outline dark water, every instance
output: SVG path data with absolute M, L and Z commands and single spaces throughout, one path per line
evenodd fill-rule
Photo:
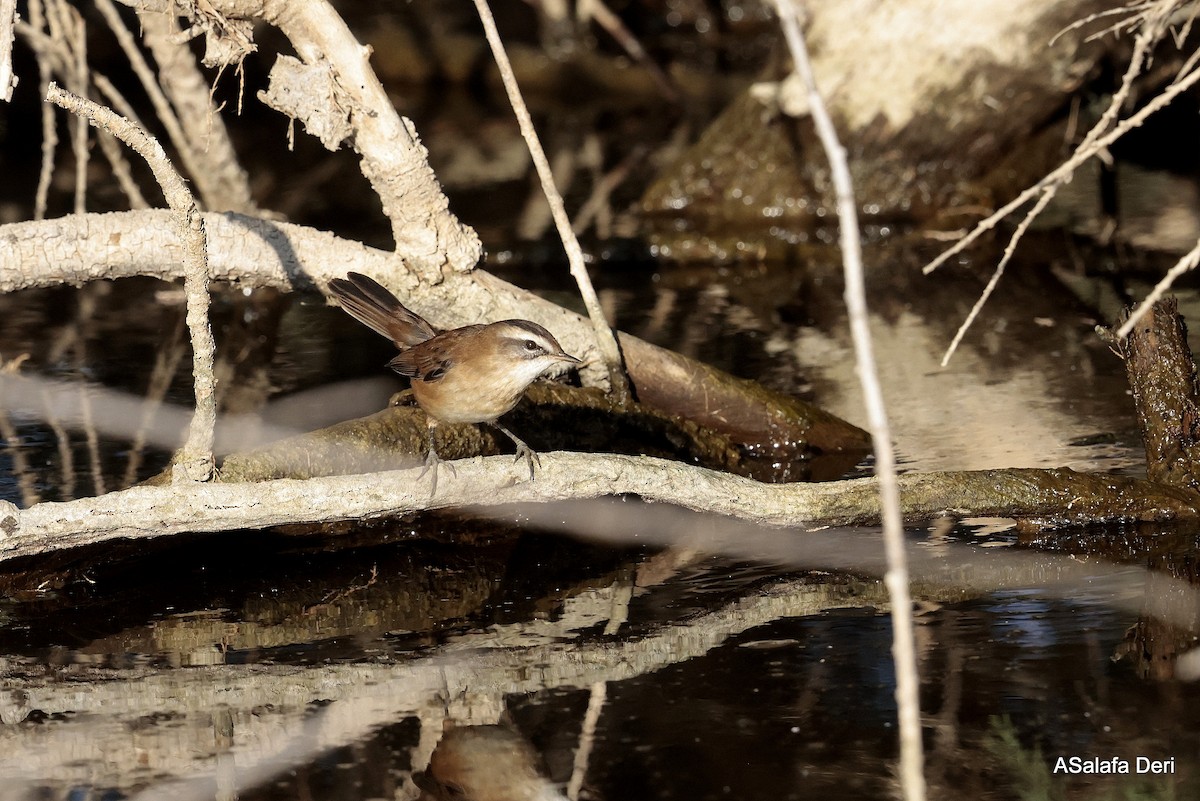
M 511 515 L 488 521 L 441 515 L 339 527 L 332 537 L 294 531 L 223 534 L 129 546 L 119 543 L 8 567 L 0 610 L 0 776 L 0 798 L 531 798 L 654 799 L 876 799 L 896 797 L 896 739 L 889 623 L 874 531 L 832 532 L 824 551 L 800 544 L 784 566 L 645 545 L 631 500 L 626 543 L 616 547 L 530 530 Z M 921 572 L 914 587 L 924 729 L 931 798 L 1200 798 L 1200 689 L 1175 675 L 1176 658 L 1194 645 L 1193 633 L 1153 618 L 1147 564 L 1186 578 L 1196 554 L 1194 533 L 1131 527 L 1040 539 L 1034 552 L 1006 521 L 969 521 L 908 532 Z M 907 470 L 1048 466 L 1136 473 L 1142 460 L 1120 362 L 1093 335 L 1099 312 L 1043 270 L 1014 271 L 946 370 L 936 364 L 981 282 L 963 269 L 938 280 L 936 293 L 883 245 L 871 252 L 875 269 L 874 323 L 897 449 Z M 819 403 L 854 422 L 862 422 L 835 269 L 831 263 L 724 269 L 597 271 L 602 296 L 624 329 Z M 25 293 L 3 298 L 0 354 L 30 353 L 23 373 L 67 379 L 103 406 L 96 385 L 142 395 L 175 340 L 179 310 L 154 282 L 129 282 L 97 290 Z M 0 497 L 18 504 L 85 496 L 161 469 L 166 442 L 135 450 L 126 436 L 89 434 L 80 413 L 51 421 L 13 409 L 0 451 Z M 268 361 L 228 359 L 234 375 L 264 378 L 271 406 L 298 428 L 345 409 L 304 402 L 305 393 L 334 381 L 380 377 L 389 350 L 314 297 L 287 300 Z M 219 306 L 218 336 L 230 353 L 246 353 L 265 314 L 254 300 L 230 295 Z M 1131 775 L 1056 775 L 1058 757 L 1128 760 Z M 167 402 L 187 403 L 187 358 L 159 384 Z M 1017 577 L 989 578 L 1000 554 L 1029 556 Z M 518 280 L 550 294 L 563 290 L 560 281 L 527 271 Z M 1138 757 L 1165 763 L 1172 773 L 1137 775 Z M 362 400 L 367 412 L 391 391 L 383 380 Z

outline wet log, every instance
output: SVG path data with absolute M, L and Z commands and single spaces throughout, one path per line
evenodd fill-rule
M 1133 393 L 1138 421 L 1146 451 L 1148 479 L 1163 484 L 1195 491 L 1200 490 L 1200 388 L 1197 383 L 1196 367 L 1187 339 L 1187 330 L 1174 297 L 1155 302 L 1152 309 L 1132 331 L 1122 347 L 1129 381 Z
M 561 450 L 602 451 L 655 456 L 747 476 L 765 472 L 742 458 L 741 449 L 720 433 L 640 404 L 623 407 L 598 390 L 575 388 L 550 382 L 538 382 L 530 386 L 523 401 L 505 417 L 505 423 L 538 452 Z M 296 436 L 253 451 L 228 455 L 222 466 L 219 479 L 230 483 L 376 472 L 410 467 L 422 460 L 427 449 L 426 414 L 411 403 L 411 393 L 404 392 L 394 400 L 399 403 L 368 417 L 339 423 L 322 430 Z M 439 425 L 435 430 L 435 448 L 442 459 L 450 460 L 512 452 L 511 441 L 489 425 Z M 170 483 L 166 473 L 153 483 Z
M 850 158 L 856 193 L 866 219 L 926 219 L 957 203 L 979 204 L 978 187 L 964 191 L 964 182 L 980 181 L 1002 165 L 1004 187 L 1023 184 L 1057 155 L 1062 139 L 1046 136 L 1040 157 L 1030 153 L 1037 132 L 1048 126 L 1106 53 L 1114 40 L 1084 41 L 1097 25 L 1069 31 L 1050 44 L 1071 23 L 1114 5 L 1104 0 L 989 2 L 948 6 L 936 0 L 907 0 L 882 6 L 873 0 L 818 0 L 805 4 L 814 73 Z M 650 226 L 659 244 L 677 258 L 735 257 L 732 234 L 739 232 L 743 245 L 751 231 L 767 242 L 769 230 L 813 226 L 835 214 L 827 166 L 803 105 L 793 102 L 782 81 L 791 65 L 781 58 L 760 83 L 745 90 L 706 131 L 699 141 L 649 187 L 642 198 L 642 210 L 660 222 Z

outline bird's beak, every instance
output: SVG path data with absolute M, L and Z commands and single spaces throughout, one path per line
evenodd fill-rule
M 570 355 L 564 352 L 556 354 L 556 358 L 565 364 L 576 365 L 584 364 L 582 360 L 576 357 Z

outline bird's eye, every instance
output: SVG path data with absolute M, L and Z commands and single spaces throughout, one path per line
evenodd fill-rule
M 535 352 L 541 349 L 533 340 L 525 340 L 524 345 L 525 350 L 531 352 Z

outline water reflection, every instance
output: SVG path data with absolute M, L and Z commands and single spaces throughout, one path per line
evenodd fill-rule
M 886 599 L 879 581 L 819 570 L 781 575 L 779 569 L 666 552 L 630 554 L 614 572 L 596 572 L 595 549 L 524 537 L 522 564 L 541 549 L 547 564 L 589 563 L 568 589 L 546 572 L 542 583 L 492 574 L 492 596 L 448 628 L 434 618 L 406 623 L 436 633 L 417 644 L 403 631 L 387 631 L 403 601 L 366 580 L 346 587 L 345 599 L 359 595 L 357 621 L 304 644 L 235 642 L 231 637 L 258 633 L 253 591 L 239 609 L 172 616 L 64 650 L 52 644 L 66 636 L 27 631 L 26 655 L 7 657 L 0 772 L 10 778 L 0 798 L 67 795 L 72 787 L 154 788 L 139 797 L 208 798 L 225 785 L 247 798 L 303 795 L 359 797 L 445 797 L 445 787 L 478 785 L 479 776 L 539 777 L 537 787 L 558 794 L 581 769 L 589 797 L 658 798 L 683 793 L 703 798 L 879 798 L 891 795 L 894 715 Z M 927 729 L 934 738 L 929 775 L 958 788 L 964 763 L 980 767 L 990 779 L 980 798 L 1009 798 L 1022 779 L 1011 770 L 1040 748 L 1043 769 L 1059 753 L 1142 753 L 1176 758 L 1177 771 L 1164 786 L 1182 794 L 1195 785 L 1197 726 L 1174 710 L 1193 704 L 1200 685 L 1144 681 L 1127 661 L 1115 661 L 1139 603 L 1124 571 L 1082 565 L 1066 598 L 1031 587 L 984 592 L 963 600 L 964 588 L 919 581 L 918 631 Z M 372 561 L 403 584 L 420 574 L 459 573 L 427 555 L 406 574 L 396 567 L 413 558 L 411 543 L 401 542 L 317 558 L 298 582 L 286 552 L 259 551 L 279 572 L 266 578 L 277 596 L 325 597 L 338 575 L 324 565 Z M 174 654 L 139 649 L 177 647 L 180 639 L 147 635 L 161 625 L 226 649 L 222 666 L 179 669 L 194 644 Z M 1128 787 L 1115 778 L 1051 778 L 1067 797 Z M 546 610 L 520 622 L 504 611 L 516 585 L 529 607 Z M 589 756 L 582 768 L 575 761 L 598 684 L 605 689 L 592 717 Z M 278 626 L 302 630 L 311 607 L 299 602 Z M 16 606 L 7 632 L 34 626 Z M 246 582 L 228 575 L 206 587 L 209 593 Z M 418 583 L 412 597 L 455 595 Z M 502 751 L 512 767 L 485 772 Z
M 607 518 L 595 508 L 532 510 L 492 520 L 441 515 L 326 530 L 243 533 L 88 549 L 22 563 L 0 576 L 7 598 L 0 605 L 0 799 L 73 797 L 212 798 L 442 798 L 519 785 L 553 798 L 885 798 L 894 796 L 895 736 L 888 618 L 878 541 L 871 532 L 843 531 L 801 536 L 656 516 L 662 509 L 629 502 L 627 518 Z M 1023 798 L 1196 797 L 1200 728 L 1187 713 L 1200 686 L 1179 680 L 1196 644 L 1195 532 L 1131 526 L 1057 533 L 1018 531 L 1003 521 L 943 522 L 911 533 L 925 722 L 933 797 Z M 897 280 L 876 298 L 876 326 L 889 346 L 885 379 L 909 469 L 1044 464 L 1131 469 L 1137 460 L 1119 362 L 1088 340 L 1090 320 L 1043 326 L 1043 307 L 1063 303 L 1046 283 L 1012 287 L 946 372 L 932 367 L 959 318 L 951 279 L 944 302 Z M 808 395 L 857 420 L 836 280 L 782 265 L 745 272 L 609 276 L 602 290 L 627 328 L 788 391 Z M 129 469 L 132 433 L 88 438 L 81 415 L 61 414 L 56 423 L 8 412 L 0 496 L 12 502 L 87 494 L 101 481 L 116 487 Z M 298 414 L 330 414 L 328 401 L 306 403 L 303 393 L 327 382 L 373 375 L 389 356 L 340 326 L 338 312 L 301 301 L 274 318 L 283 332 L 265 374 Z M 146 388 L 178 320 L 140 321 L 127 343 L 81 326 L 81 349 L 104 356 L 112 386 Z M 1152 777 L 1054 775 L 1058 755 L 1175 758 L 1175 774 Z M 53 314 L 47 299 L 0 348 L 7 355 L 28 345 L 31 373 L 50 370 L 33 330 Z M 123 313 L 155 293 L 140 283 L 123 299 Z M 102 320 L 125 290 L 119 285 L 90 312 Z M 187 377 L 172 376 L 163 397 L 178 401 Z M 166 445 L 136 465 L 139 478 L 152 470 Z M 550 534 L 556 520 L 587 543 Z M 115 417 L 138 423 L 141 405 Z M 247 364 L 228 375 L 265 376 Z M 260 399 L 272 425 L 279 407 Z

